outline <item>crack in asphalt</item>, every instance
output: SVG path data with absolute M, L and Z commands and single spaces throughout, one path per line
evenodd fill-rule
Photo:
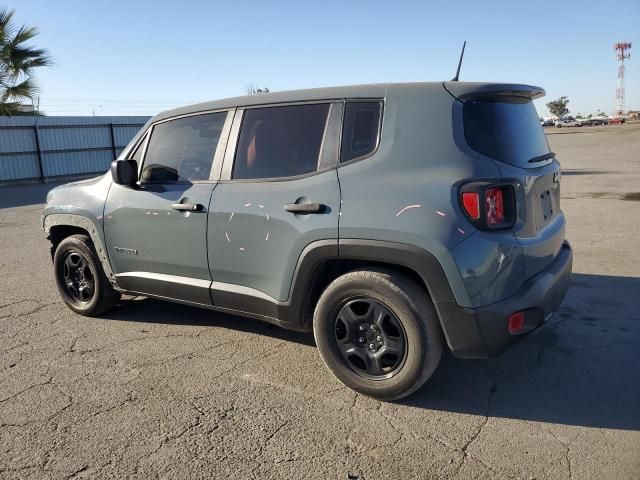
M 553 436 L 555 440 L 563 446 L 565 450 L 564 459 L 566 462 L 569 477 L 567 478 L 572 479 L 573 477 L 573 473 L 572 462 L 570 456 L 570 448 L 569 443 L 565 442 L 558 437 L 552 430 L 548 432 Z
M 165 436 L 155 448 L 149 452 L 137 458 L 135 462 L 134 470 L 137 475 L 140 466 L 139 464 L 159 451 L 165 446 L 170 443 L 181 438 L 185 435 L 203 425 L 202 420 L 208 417 L 201 409 L 197 408 L 191 403 L 188 403 L 197 413 L 195 421 L 183 429 L 177 434 Z M 229 413 L 235 410 L 235 406 L 222 411 L 222 415 L 218 420 L 218 422 L 211 431 L 218 430 L 220 422 L 226 419 Z
M 77 477 L 78 477 L 78 475 L 88 470 L 88 466 L 86 465 L 85 465 L 80 468 L 76 470 L 66 477 L 64 478 L 67 480 L 71 480 Z
M 0 319 L 12 317 L 17 318 L 27 316 L 36 313 L 44 308 L 62 303 L 58 301 L 54 302 L 44 303 L 31 299 L 27 299 L 25 300 L 21 300 L 2 305 L 0 308 L 1 309 L 27 302 L 32 302 L 37 304 L 37 306 L 31 310 L 23 312 L 16 314 L 11 314 L 0 317 Z
M 16 397 L 34 388 L 35 388 L 51 384 L 53 380 L 53 377 L 50 377 L 47 381 L 40 383 L 34 384 L 10 396 L 0 399 L 0 403 L 3 403 Z
M 497 386 L 494 373 L 487 367 L 488 372 L 491 380 L 487 392 L 487 402 L 483 421 L 476 427 L 476 430 L 459 451 L 463 454 L 462 458 L 454 473 L 455 475 L 459 475 L 461 470 L 469 457 L 481 464 L 493 473 L 507 476 L 509 478 L 516 478 L 504 472 L 500 471 L 480 458 L 475 456 L 468 452 L 468 450 L 474 442 L 478 439 L 486 425 L 488 424 L 490 416 L 492 399 L 494 394 L 497 390 Z

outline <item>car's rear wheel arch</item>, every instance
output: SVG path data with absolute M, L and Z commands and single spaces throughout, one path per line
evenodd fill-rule
M 300 258 L 292 284 L 290 321 L 302 322 L 305 330 L 310 329 L 310 323 L 316 304 L 322 293 L 332 281 L 348 272 L 363 268 L 384 269 L 397 272 L 406 276 L 418 285 L 436 306 L 439 301 L 454 302 L 454 296 L 442 266 L 430 252 L 415 246 L 385 241 L 353 239 L 341 239 L 338 250 L 326 250 L 322 253 L 311 254 L 315 249 L 313 245 L 309 246 Z M 445 327 L 438 313 L 439 321 L 444 331 Z M 318 243 L 318 249 L 323 248 Z
M 337 278 L 349 272 L 361 269 L 393 271 L 404 275 L 412 280 L 423 289 L 428 296 L 430 296 L 429 289 L 423 278 L 415 270 L 405 266 L 381 261 L 356 259 L 354 258 L 338 258 L 325 260 L 311 276 L 309 280 L 310 285 L 309 290 L 309 300 L 305 306 L 304 319 L 310 318 L 323 291 Z

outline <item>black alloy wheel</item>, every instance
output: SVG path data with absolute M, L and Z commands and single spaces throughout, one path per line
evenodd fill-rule
M 121 294 L 114 289 L 104 272 L 100 260 L 90 239 L 87 235 L 75 234 L 65 238 L 56 246 L 53 257 L 56 283 L 62 299 L 71 310 L 84 316 L 97 316 L 116 306 Z
M 91 301 L 95 293 L 95 276 L 89 264 L 85 258 L 79 251 L 68 251 L 62 263 L 62 274 L 65 290 L 70 299 L 74 302 L 80 304 L 85 304 Z
M 406 356 L 406 336 L 401 323 L 394 313 L 382 303 L 371 298 L 357 298 L 349 301 L 342 306 L 337 315 L 335 322 L 335 339 L 342 355 L 350 367 L 361 376 L 371 379 L 386 379 L 391 377 L 401 368 Z
M 434 372 L 439 362 L 443 347 L 443 337 L 436 311 L 425 290 L 413 280 L 399 272 L 389 269 L 371 267 L 350 271 L 336 278 L 324 289 L 315 307 L 313 321 L 314 338 L 322 359 L 331 372 L 344 384 L 357 392 L 382 400 L 390 401 L 405 397 L 420 388 Z

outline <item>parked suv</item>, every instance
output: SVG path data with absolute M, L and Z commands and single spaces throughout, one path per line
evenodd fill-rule
M 560 207 L 560 167 L 545 138 L 532 100 L 545 94 L 542 89 L 525 85 L 446 82 L 357 86 L 274 93 L 209 102 L 160 113 L 146 124 L 102 177 L 58 187 L 50 191 L 42 222 L 51 242 L 57 284 L 63 300 L 75 312 L 93 317 L 115 306 L 122 293 L 138 294 L 256 318 L 294 330 L 313 331 L 323 361 L 338 379 L 354 390 L 381 399 L 399 399 L 418 389 L 435 371 L 445 345 L 459 358 L 484 358 L 495 355 L 524 334 L 538 328 L 557 310 L 568 288 L 573 254 L 565 238 L 565 220 Z
M 564 118 L 559 119 L 555 122 L 555 126 L 559 128 L 564 127 L 580 127 L 584 124 L 581 121 L 576 119 L 572 117 L 566 117 Z

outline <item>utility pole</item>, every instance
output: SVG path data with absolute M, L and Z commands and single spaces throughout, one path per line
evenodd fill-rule
M 616 91 L 616 101 L 614 115 L 624 115 L 625 111 L 625 94 L 624 79 L 625 71 L 624 60 L 630 58 L 630 53 L 626 53 L 626 51 L 631 49 L 632 44 L 629 42 L 619 42 L 614 45 L 614 49 L 616 52 L 616 58 L 618 61 L 618 85 Z

